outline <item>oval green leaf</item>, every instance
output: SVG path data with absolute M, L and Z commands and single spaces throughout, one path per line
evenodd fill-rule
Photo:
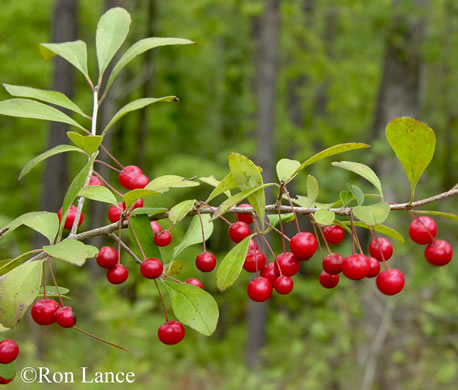
M 209 196 L 206 201 L 207 204 L 209 202 L 217 196 L 223 193 L 225 193 L 229 198 L 231 195 L 230 190 L 231 190 L 237 187 L 237 183 L 231 173 L 230 173 L 225 176 L 223 180 L 216 185 L 215 188 Z
M 68 138 L 76 145 L 86 152 L 86 153 L 90 155 L 96 151 L 97 151 L 103 139 L 101 136 L 96 136 L 88 135 L 84 136 L 80 134 L 75 132 L 69 131 L 67 134 Z
M 174 247 L 173 252 L 173 258 L 175 259 L 183 250 L 192 245 L 197 244 L 202 242 L 202 230 L 200 220 L 198 215 L 195 215 L 192 219 L 189 227 L 184 236 L 182 240 L 178 245 Z M 209 221 L 211 217 L 207 214 L 202 214 L 201 217 L 204 230 L 204 235 L 206 240 L 208 240 L 213 232 L 213 223 Z
M 87 258 L 91 258 L 97 255 L 99 250 L 94 246 L 85 244 L 77 240 L 73 239 L 67 239 L 54 245 L 44 246 L 43 250 L 52 257 L 62 260 L 77 266 L 82 266 L 85 262 Z
M 170 209 L 168 216 L 169 219 L 174 225 L 178 223 L 193 209 L 196 202 L 196 200 L 192 199 L 194 200 L 186 200 L 179 203 Z
M 390 207 L 388 203 L 384 202 L 381 202 L 367 206 L 357 206 L 353 208 L 353 212 L 354 216 L 358 218 L 361 221 L 368 225 L 372 226 L 378 224 L 382 224 L 386 220 L 389 215 L 390 211 Z
M 314 217 L 315 221 L 320 224 L 326 226 L 333 224 L 333 223 L 335 219 L 335 213 L 331 211 L 324 209 L 319 209 L 315 212 Z
M 339 162 L 332 162 L 332 165 L 338 167 L 351 171 L 359 175 L 364 178 L 372 184 L 378 191 L 383 196 L 381 183 L 375 172 L 368 166 L 364 164 L 356 162 L 344 161 Z
M 9 234 L 21 225 L 25 225 L 33 229 L 43 235 L 51 242 L 54 240 L 57 234 L 59 226 L 59 221 L 56 213 L 49 212 L 45 211 L 41 211 L 37 212 L 32 212 L 24 214 L 20 216 L 14 220 L 8 225 L 10 229 L 2 236 L 5 236 Z
M 115 197 L 111 191 L 107 188 L 103 186 L 98 186 L 92 185 L 90 186 L 86 186 L 81 189 L 78 194 L 79 197 L 82 197 L 100 202 L 111 204 L 117 206 L 117 201 Z
M 397 240 L 398 241 L 404 244 L 406 239 L 402 236 L 399 232 L 392 228 L 386 225 L 381 224 L 377 224 L 373 226 L 370 226 L 364 223 L 358 221 L 354 221 L 354 226 L 369 229 L 375 228 L 375 231 Z M 345 228 L 351 234 L 351 230 L 347 227 L 351 226 L 351 221 L 339 221 L 335 223 Z
M 301 165 L 299 161 L 287 159 L 283 159 L 279 160 L 276 166 L 276 170 L 279 181 L 287 181 Z
M 316 200 L 317 199 L 319 192 L 319 186 L 318 182 L 314 176 L 308 174 L 307 179 L 307 196 L 309 200 L 309 201 L 313 202 L 312 205 Z
M 129 225 L 130 223 L 129 232 L 130 240 L 138 247 L 137 241 L 135 237 L 132 233 L 132 228 L 133 228 L 147 258 L 160 258 L 162 261 L 160 252 L 158 248 L 154 243 L 154 233 L 151 227 L 150 221 L 147 215 L 137 215 L 137 216 L 129 218 Z
M 179 176 L 175 175 L 166 175 L 153 179 L 145 188 L 145 190 L 149 190 L 158 192 L 162 193 L 167 191 L 171 188 L 181 188 L 197 186 L 201 185 L 196 181 Z

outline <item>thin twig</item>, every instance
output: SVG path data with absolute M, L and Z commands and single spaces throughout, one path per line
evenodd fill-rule
M 119 345 L 113 343 L 94 335 L 78 327 L 74 326 L 72 328 L 80 332 L 97 340 L 112 346 L 119 349 L 126 351 L 128 351 L 128 349 Z
M 118 237 L 116 234 L 112 233 L 110 233 L 109 236 L 115 240 L 119 242 L 123 249 L 133 258 L 136 263 L 141 264 L 142 264 L 142 262 L 128 246 L 121 240 L 120 241 Z

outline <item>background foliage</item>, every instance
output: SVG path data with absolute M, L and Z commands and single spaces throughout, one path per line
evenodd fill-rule
M 22 347 L 17 371 L 24 366 L 48 366 L 50 370 L 73 371 L 84 365 L 92 371 L 135 371 L 136 383 L 130 388 L 187 389 L 354 389 L 361 387 L 371 359 L 376 359 L 376 374 L 370 389 L 448 389 L 457 388 L 456 278 L 458 273 L 456 260 L 444 269 L 431 269 L 424 259 L 421 248 L 394 242 L 396 258 L 391 260 L 407 273 L 406 287 L 399 297 L 380 297 L 373 283 L 354 283 L 344 279 L 335 291 L 326 291 L 319 286 L 320 261 L 318 252 L 306 265 L 301 278 L 296 278 L 294 294 L 271 300 L 267 325 L 267 342 L 262 351 L 262 363 L 257 370 L 249 369 L 244 360 L 247 335 L 246 316 L 249 307 L 245 289 L 248 273 L 223 295 L 216 290 L 214 273 L 202 276 L 202 281 L 220 304 L 221 318 L 216 334 L 207 338 L 187 329 L 186 340 L 172 349 L 157 342 L 156 330 L 163 321 L 157 295 L 151 283 L 139 277 L 129 256 L 124 259 L 131 272 L 127 286 L 108 288 L 104 275 L 90 265 L 81 269 L 58 263 L 58 283 L 69 288 L 80 326 L 129 348 L 129 354 L 57 327 L 38 329 L 26 316 L 22 325 L 9 333 Z M 372 165 L 395 158 L 382 134 L 372 130 L 384 67 L 384 50 L 389 39 L 402 45 L 403 34 L 395 29 L 407 27 L 409 18 L 420 18 L 427 26 L 424 39 L 417 49 L 421 66 L 418 118 L 434 128 L 437 138 L 436 154 L 417 188 L 416 199 L 449 189 L 456 183 L 458 160 L 456 91 L 458 87 L 458 9 L 452 0 L 431 0 L 425 9 L 410 1 L 403 2 L 396 16 L 390 1 L 320 1 L 286 0 L 280 2 L 279 65 L 276 102 L 275 153 L 273 161 L 286 157 L 302 160 L 322 148 L 344 142 L 371 142 L 372 152 L 353 152 L 358 160 Z M 258 41 L 253 32 L 254 21 L 264 12 L 263 0 L 197 0 L 155 2 L 154 35 L 182 37 L 198 42 L 196 46 L 159 48 L 153 53 L 151 70 L 139 59 L 130 64 L 116 88 L 116 107 L 143 95 L 141 82 L 151 78 L 151 96 L 177 95 L 179 104 L 158 104 L 146 111 L 147 135 L 141 143 L 141 112 L 124 117 L 113 130 L 112 149 L 124 164 L 140 162 L 149 178 L 165 174 L 213 176 L 221 180 L 227 167 L 227 153 L 235 151 L 254 157 L 257 151 L 256 128 L 255 60 Z M 0 18 L 0 81 L 9 83 L 50 89 L 53 65 L 40 59 L 37 43 L 49 41 L 53 17 L 53 1 L 4 1 Z M 46 149 L 47 123 L 1 116 L 0 121 L 0 165 L 3 179 L 0 185 L 0 227 L 26 211 L 38 210 L 42 192 L 54 190 L 41 187 L 42 165 L 19 183 L 16 178 L 26 162 Z M 90 72 L 95 73 L 94 35 L 96 23 L 106 4 L 100 0 L 79 1 L 79 37 L 89 43 Z M 325 161 L 308 170 L 319 179 L 323 202 L 330 201 L 352 176 Z M 129 43 L 143 38 L 151 19 L 147 9 L 149 1 L 118 2 L 133 14 Z M 21 229 L 0 243 L 1 258 L 8 258 L 33 248 L 31 232 Z M 146 201 L 146 205 L 168 207 L 183 199 L 204 198 L 209 193 L 205 186 L 168 192 L 168 196 Z M 384 190 L 390 189 L 388 201 L 407 201 L 411 192 L 404 175 L 382 173 Z M 221 222 L 208 245 L 220 260 L 230 246 L 225 226 Z M 89 112 L 92 98 L 83 78 L 77 75 L 75 101 Z M 438 220 L 440 236 L 456 245 L 456 224 L 444 219 Z M 199 248 L 189 248 L 180 256 L 190 264 L 184 270 L 183 278 L 197 275 L 193 262 Z M 408 215 L 392 215 L 389 221 L 407 236 Z M 83 163 L 84 157 L 71 155 L 68 168 L 71 176 Z M 297 177 L 296 192 L 305 193 L 306 173 Z M 446 210 L 456 210 L 456 199 L 434 206 Z M 177 243 L 185 230 L 186 223 L 174 229 L 174 239 Z M 292 110 L 300 109 L 302 123 L 292 120 Z M 89 204 L 85 205 L 85 227 L 89 227 Z M 407 60 L 410 54 L 408 47 L 397 54 Z M 21 389 L 25 385 L 17 379 L 9 387 Z M 373 342 L 385 331 L 382 345 Z M 349 241 L 338 250 L 349 253 Z M 67 388 L 88 388 L 92 386 L 73 384 Z M 9 97 L 2 89 L 0 99 Z

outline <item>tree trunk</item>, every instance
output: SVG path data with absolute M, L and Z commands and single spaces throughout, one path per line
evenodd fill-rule
M 275 109 L 278 66 L 278 52 L 279 8 L 280 0 L 266 0 L 264 13 L 255 23 L 255 35 L 257 39 L 257 49 L 255 62 L 256 74 L 255 90 L 258 103 L 257 126 L 258 152 L 256 158 L 256 163 L 263 167 L 263 177 L 265 182 L 272 182 L 274 177 L 274 161 L 275 151 L 274 147 L 275 129 Z M 266 325 L 268 309 L 268 302 L 260 303 L 251 302 L 247 315 L 248 329 L 248 335 L 246 351 L 247 366 L 254 367 L 259 363 L 259 353 L 265 342 Z M 265 194 L 269 201 L 272 197 L 272 192 L 268 189 Z

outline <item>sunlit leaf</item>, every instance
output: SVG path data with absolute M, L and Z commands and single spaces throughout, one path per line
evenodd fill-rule
M 375 173 L 371 168 L 364 164 L 356 162 L 344 161 L 339 162 L 333 162 L 332 165 L 338 167 L 351 171 L 359 175 L 369 181 L 379 192 L 382 196 L 382 187 L 379 179 Z

